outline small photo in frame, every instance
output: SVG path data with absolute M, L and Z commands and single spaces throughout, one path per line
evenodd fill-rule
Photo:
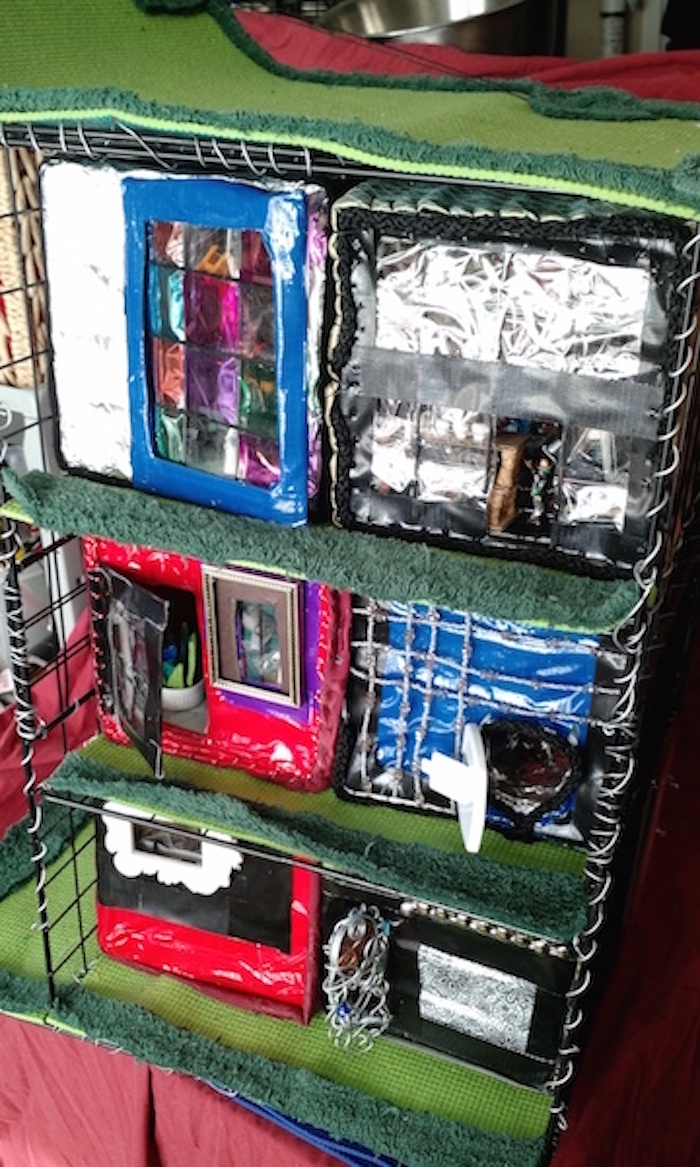
M 211 680 L 215 686 L 252 697 L 260 697 L 273 704 L 300 707 L 303 698 L 301 676 L 301 581 L 233 569 L 205 567 L 203 571 L 206 619 L 211 663 Z

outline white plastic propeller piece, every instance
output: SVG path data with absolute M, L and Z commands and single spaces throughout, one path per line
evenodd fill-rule
M 480 850 L 485 825 L 488 789 L 488 778 L 484 748 L 480 728 L 474 723 L 466 723 L 462 741 L 462 761 L 435 750 L 429 759 L 423 759 L 422 768 L 427 777 L 430 790 L 456 803 L 461 832 L 466 850 L 472 854 Z

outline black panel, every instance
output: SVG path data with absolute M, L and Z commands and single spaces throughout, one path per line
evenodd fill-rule
M 165 885 L 149 874 L 129 879 L 119 873 L 104 845 L 105 828 L 102 819 L 97 818 L 98 899 L 103 905 L 141 912 L 167 921 L 262 944 L 289 953 L 291 945 L 292 864 L 243 852 L 243 868 L 232 873 L 231 886 L 220 889 L 211 895 L 197 895 L 181 884 Z M 180 832 L 168 828 L 175 840 Z

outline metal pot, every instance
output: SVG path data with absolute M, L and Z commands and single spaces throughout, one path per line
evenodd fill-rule
M 496 53 L 504 55 L 525 55 L 550 54 L 555 51 L 558 0 L 342 0 L 321 16 L 319 23 L 331 31 L 349 33 L 369 39 L 427 43 L 449 44 L 474 53 Z

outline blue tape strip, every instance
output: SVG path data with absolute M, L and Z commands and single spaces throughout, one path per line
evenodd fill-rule
M 287 1116 L 269 1106 L 254 1102 L 240 1095 L 229 1092 L 214 1084 L 209 1083 L 216 1092 L 235 1101 L 244 1108 L 272 1122 L 282 1129 L 297 1136 L 306 1143 L 335 1157 L 339 1163 L 352 1167 L 398 1167 L 395 1160 L 376 1155 L 369 1150 L 346 1140 L 337 1140 L 325 1132 Z

